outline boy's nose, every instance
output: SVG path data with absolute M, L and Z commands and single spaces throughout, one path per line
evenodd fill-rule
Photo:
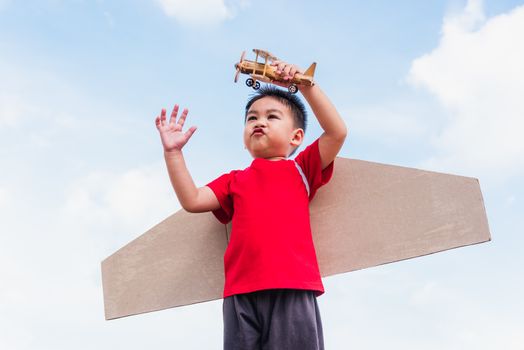
M 256 124 L 255 127 L 266 127 L 266 122 L 263 120 L 259 119 Z

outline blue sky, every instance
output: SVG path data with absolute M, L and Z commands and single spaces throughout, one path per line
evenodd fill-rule
M 226 170 L 245 167 L 251 160 L 242 145 L 242 109 L 251 90 L 233 82 L 234 66 L 242 51 L 261 47 L 302 67 L 318 61 L 316 80 L 342 113 L 350 132 L 341 156 L 480 178 L 493 238 L 492 242 L 329 278 L 324 281 L 328 292 L 319 299 L 328 349 L 521 349 L 524 345 L 524 283 L 522 277 L 523 217 L 524 131 L 524 43 L 524 2 L 504 0 L 403 1 L 257 2 L 249 0 L 31 1 L 0 0 L 0 348 L 5 349 L 71 349 L 154 348 L 221 349 L 221 305 L 218 301 L 107 322 L 104 318 L 99 261 L 180 208 L 167 177 L 154 119 L 160 109 L 178 103 L 190 109 L 188 124 L 199 126 L 186 151 L 187 161 L 197 183 L 204 184 Z M 306 141 L 311 141 L 321 132 L 312 117 Z

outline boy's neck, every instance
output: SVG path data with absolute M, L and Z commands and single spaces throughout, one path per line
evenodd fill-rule
M 280 156 L 276 156 L 274 157 L 270 157 L 264 158 L 260 157 L 258 158 L 268 160 L 270 161 L 274 161 L 285 160 L 288 158 L 286 157 Z

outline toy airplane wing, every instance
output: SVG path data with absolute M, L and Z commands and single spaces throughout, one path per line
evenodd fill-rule
M 277 57 L 267 51 L 258 49 L 253 49 L 253 52 L 257 54 L 259 57 L 266 58 L 269 60 L 273 61 L 278 59 Z
M 490 241 L 490 234 L 480 187 L 477 179 L 337 157 L 333 179 L 318 191 L 310 206 L 312 231 L 321 273 L 324 277 L 439 252 L 450 249 Z M 228 242 L 228 227 L 218 223 L 211 213 L 191 214 L 180 210 L 101 262 L 106 320 L 222 298 L 224 284 L 223 255 Z

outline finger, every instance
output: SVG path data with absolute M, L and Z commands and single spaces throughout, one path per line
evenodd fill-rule
M 189 140 L 196 130 L 198 128 L 195 126 L 190 127 L 185 133 L 184 135 L 187 141 L 188 140 Z
M 277 61 L 275 62 L 276 70 L 277 74 L 282 74 L 282 72 L 286 64 L 285 62 L 281 61 Z
M 278 68 L 280 71 L 283 76 L 284 69 L 285 69 L 287 65 L 288 64 L 284 62 L 280 62 L 278 66 Z
M 283 70 L 282 74 L 285 80 L 289 80 L 290 76 L 290 71 L 292 67 L 291 65 L 286 65 Z
M 160 116 L 160 125 L 163 126 L 165 125 L 166 115 L 166 110 L 163 108 L 162 108 Z
M 173 125 L 175 123 L 177 114 L 178 114 L 179 109 L 179 105 L 177 104 L 175 104 L 170 117 L 170 122 L 169 120 L 170 125 Z
M 182 127 L 184 125 L 185 121 L 186 118 L 188 113 L 188 109 L 186 108 L 185 108 L 182 113 L 178 120 L 177 124 L 181 126 Z
M 290 76 L 293 77 L 294 77 L 294 76 L 298 71 L 297 67 L 293 65 L 290 70 L 289 73 Z

